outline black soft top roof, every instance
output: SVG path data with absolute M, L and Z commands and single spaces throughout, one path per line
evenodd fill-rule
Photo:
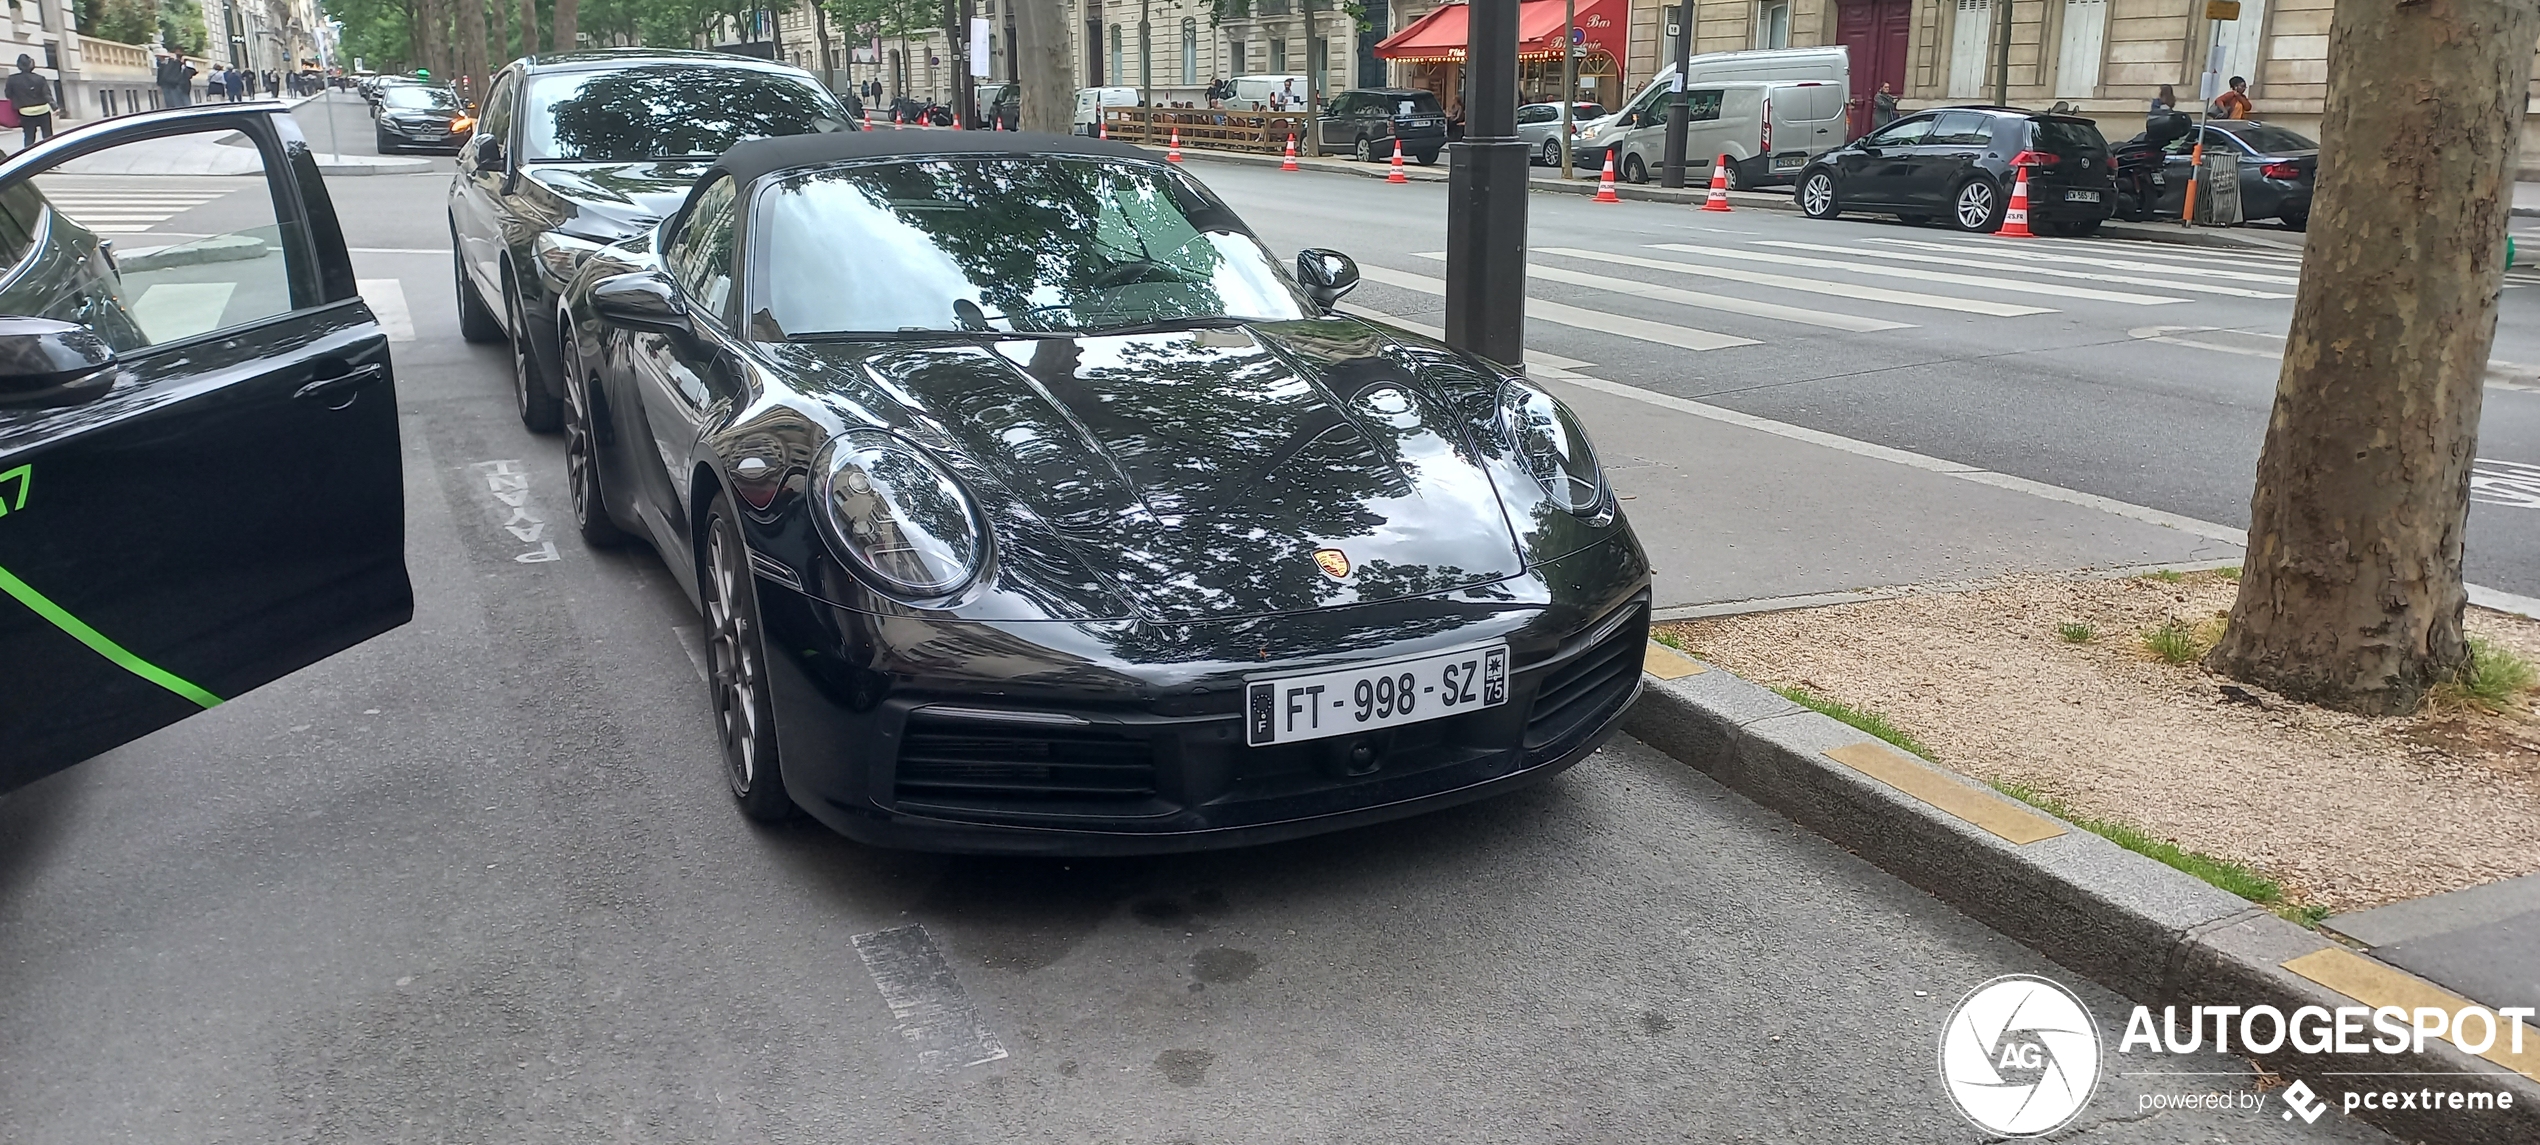
M 877 129 L 763 138 L 740 143 L 724 154 L 702 178 L 700 184 L 727 173 L 744 186 L 771 172 L 865 158 L 1003 155 L 1058 155 L 1155 161 L 1152 152 L 1124 143 L 1085 137 L 1048 134 L 971 131 Z

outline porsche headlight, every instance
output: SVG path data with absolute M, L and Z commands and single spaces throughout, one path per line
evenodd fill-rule
M 1502 385 L 1501 412 L 1507 438 L 1520 461 L 1542 486 L 1549 500 L 1558 508 L 1578 516 L 1594 517 L 1608 510 L 1612 500 L 1600 466 L 1585 433 L 1570 410 L 1543 391 L 1521 381 L 1510 380 Z
M 559 283 L 570 282 L 581 262 L 591 254 L 605 248 L 609 244 L 551 231 L 540 234 L 533 243 L 533 253 L 552 281 Z
M 963 587 L 976 576 L 987 550 L 980 515 L 961 485 L 909 443 L 877 430 L 852 430 L 826 444 L 816 461 L 815 517 L 828 543 L 843 558 L 895 594 L 919 598 L 944 596 Z

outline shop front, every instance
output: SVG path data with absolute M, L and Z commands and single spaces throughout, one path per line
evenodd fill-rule
M 1521 0 L 1519 7 L 1519 95 L 1522 102 L 1558 102 L 1563 78 L 1562 52 L 1565 39 L 1578 44 L 1578 98 L 1615 107 L 1624 91 L 1622 68 L 1627 0 L 1576 0 L 1574 25 L 1570 23 L 1569 0 Z M 1374 55 L 1404 66 L 1398 81 L 1405 86 L 1433 91 L 1459 120 L 1467 43 L 1468 5 L 1460 2 L 1442 5 L 1376 45 Z

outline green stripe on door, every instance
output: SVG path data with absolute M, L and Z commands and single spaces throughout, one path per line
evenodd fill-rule
M 207 709 L 222 703 L 220 698 L 196 685 L 139 657 L 72 615 L 6 569 L 0 566 L 0 589 L 55 626 L 124 669 Z

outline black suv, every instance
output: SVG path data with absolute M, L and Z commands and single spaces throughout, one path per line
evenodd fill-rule
M 1390 161 L 1396 138 L 1405 157 L 1422 164 L 1433 163 L 1447 141 L 1445 115 L 1434 92 L 1408 89 L 1356 89 L 1340 92 L 1326 103 L 1323 115 L 1316 121 L 1325 154 L 1347 152 L 1361 161 Z
M 2028 166 L 2028 216 L 2031 227 L 2044 234 L 2087 235 L 2115 210 L 2115 190 L 2109 148 L 2092 120 L 2005 107 L 1981 106 L 1934 109 L 1902 118 L 1865 137 L 1817 156 L 1797 174 L 1795 199 L 1802 212 L 1813 218 L 1831 218 L 1844 211 L 1895 214 L 1911 223 L 1943 218 L 1962 231 L 1991 232 L 2001 227 L 2014 183 L 2014 165 Z
M 808 72 L 789 66 L 720 53 L 633 49 L 526 57 L 505 67 L 491 82 L 474 138 L 462 149 L 448 204 L 461 335 L 470 342 L 511 341 L 519 415 L 530 430 L 549 433 L 562 425 L 556 316 L 558 294 L 588 254 L 650 228 L 684 200 L 694 180 L 722 153 L 745 139 L 856 129 L 854 118 Z

